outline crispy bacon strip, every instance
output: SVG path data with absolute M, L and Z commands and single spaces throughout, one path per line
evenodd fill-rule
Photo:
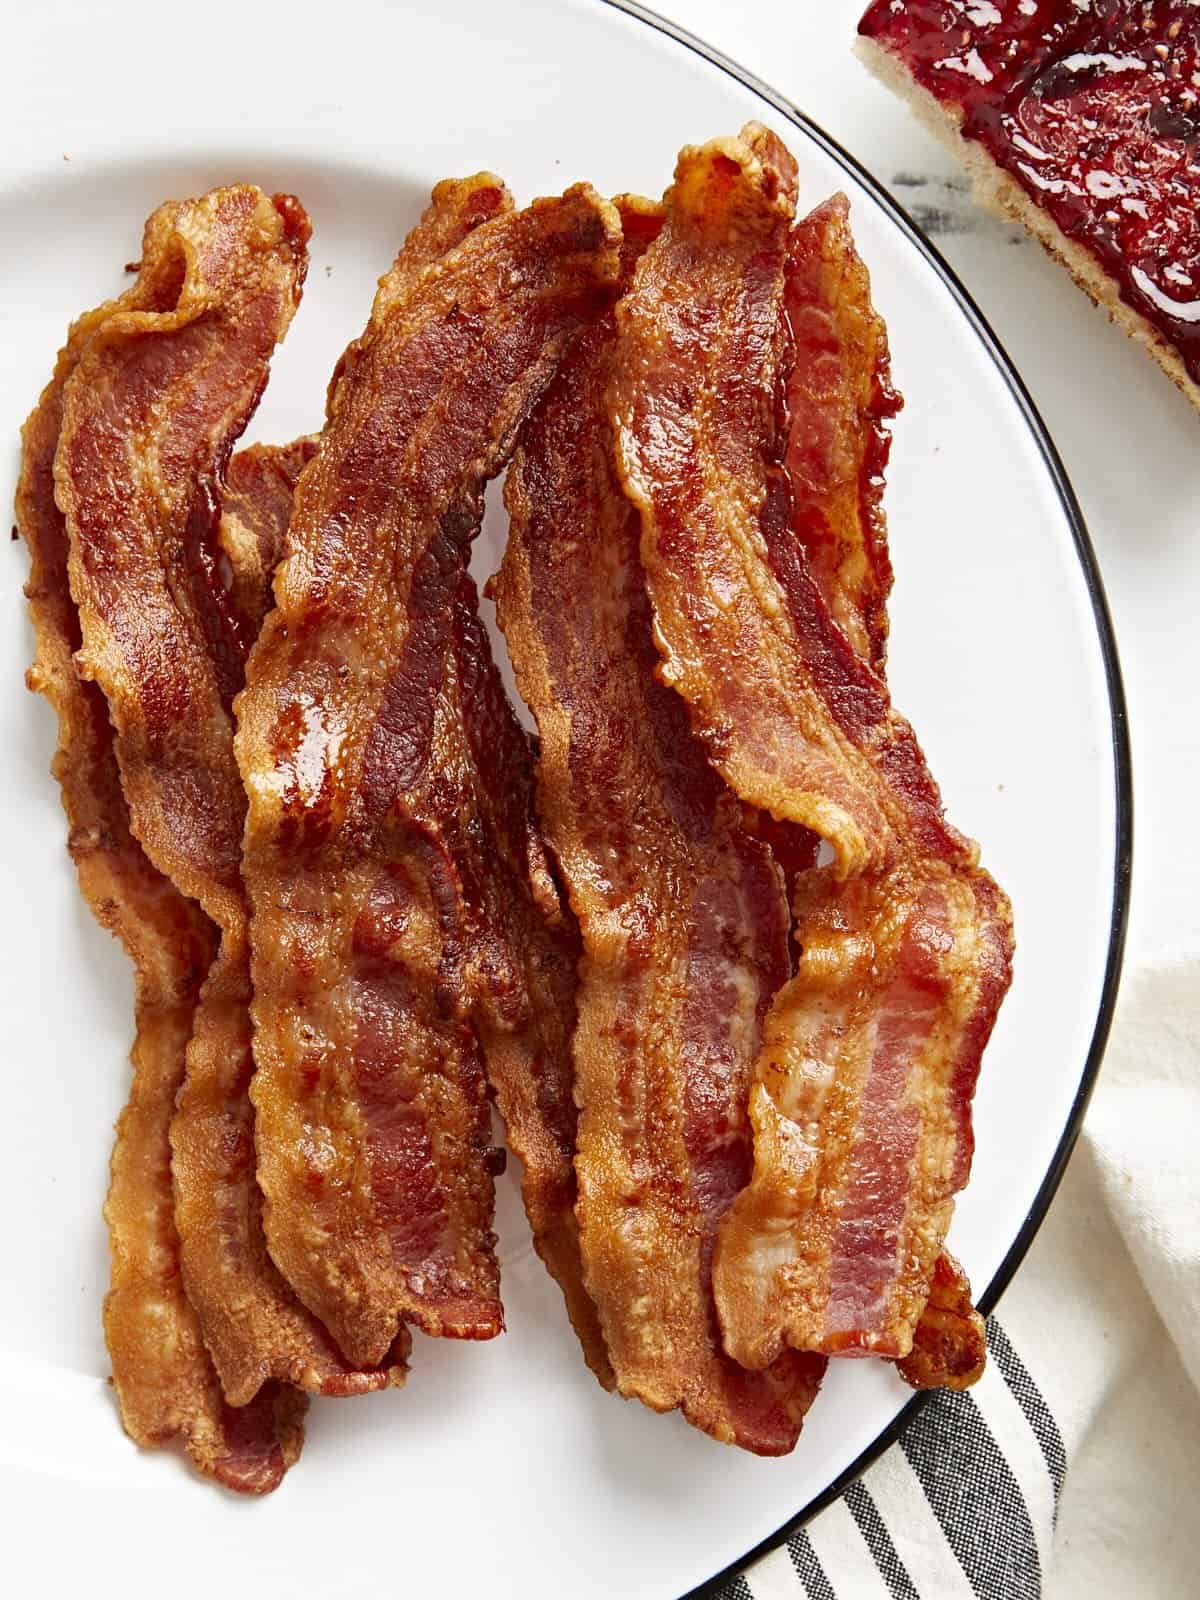
M 903 404 L 892 385 L 886 328 L 871 303 L 869 274 L 852 241 L 847 197 L 836 194 L 798 222 L 790 235 L 785 270 L 785 307 L 794 347 L 787 397 L 788 425 L 786 460 L 793 496 L 793 527 L 828 612 L 862 655 L 884 676 L 891 569 L 882 504 L 883 476 L 892 441 L 885 423 Z M 980 1378 L 987 1362 L 983 1320 L 973 1308 L 969 1283 L 957 1259 L 943 1252 L 935 1265 L 930 1297 L 915 1330 L 912 1356 L 897 1363 L 899 1374 L 915 1387 L 968 1387 Z M 801 949 L 810 942 L 807 929 L 798 923 L 792 933 Z M 779 833 L 799 831 L 783 822 L 775 825 Z
M 449 816 L 473 819 L 451 841 L 466 903 L 476 919 L 473 1021 L 481 1039 L 487 1074 L 507 1126 L 508 1142 L 523 1162 L 523 1197 L 538 1252 L 560 1286 L 589 1364 L 606 1387 L 613 1382 L 596 1313 L 583 1285 L 574 1202 L 575 1111 L 571 1057 L 578 936 L 571 914 L 562 908 L 535 823 L 530 747 L 504 691 L 479 620 L 474 587 L 464 569 L 449 614 L 451 649 L 446 658 L 445 715 L 434 744 L 443 752 L 442 775 L 456 774 L 462 783 L 454 805 L 442 805 Z M 384 285 L 388 304 L 412 288 L 427 261 L 445 254 L 464 237 L 468 225 L 510 205 L 496 180 L 485 174 L 467 183 L 439 185 L 433 204 Z M 342 359 L 330 387 L 330 412 L 336 409 L 340 383 L 364 341 L 356 341 Z M 247 482 L 253 512 L 263 504 L 261 472 Z M 272 573 L 280 551 L 263 560 Z M 251 466 L 244 451 L 232 463 Z
M 785 464 L 792 495 L 792 526 L 829 613 L 859 655 L 882 675 L 888 631 L 887 602 L 893 579 L 881 502 L 892 435 L 885 425 L 903 404 L 892 385 L 886 326 L 871 302 L 868 270 L 856 251 L 850 229 L 848 200 L 839 192 L 798 222 L 789 237 L 784 284 L 784 308 L 796 350 L 787 395 L 789 416 Z
M 619 1389 L 661 1411 L 680 1406 L 689 1420 L 715 1437 L 767 1455 L 793 1448 L 825 1362 L 788 1352 L 765 1373 L 744 1373 L 721 1349 L 711 1285 L 711 1255 L 720 1218 L 749 1176 L 751 1149 L 745 1099 L 770 997 L 789 974 L 787 900 L 769 849 L 743 828 L 741 811 L 689 731 L 683 702 L 657 681 L 649 612 L 638 555 L 638 523 L 613 474 L 604 392 L 616 336 L 610 315 L 578 341 L 527 427 L 507 477 L 510 538 L 495 593 L 520 690 L 540 726 L 539 810 L 584 936 L 575 1055 L 579 1106 L 579 1215 L 588 1287 L 596 1303 Z M 659 208 L 624 201 L 625 275 L 659 229 Z
M 17 523 L 32 556 L 27 595 L 38 648 L 28 685 L 48 698 L 59 721 L 59 743 L 53 766 L 60 788 L 82 894 L 100 923 L 120 938 L 135 965 L 136 1025 L 130 1098 L 117 1126 L 106 1211 L 113 1276 L 104 1311 L 105 1333 L 124 1426 L 136 1443 L 149 1447 L 180 1438 L 197 1467 L 230 1489 L 260 1494 L 276 1487 L 301 1450 L 306 1397 L 274 1382 L 263 1387 L 252 1404 L 239 1410 L 226 1405 L 181 1280 L 170 1171 L 169 1126 L 201 983 L 215 952 L 214 930 L 207 917 L 154 867 L 132 834 L 117 767 L 107 706 L 98 687 L 78 677 L 73 658 L 82 641 L 68 582 L 68 537 L 54 498 L 53 464 L 61 427 L 63 390 L 94 330 L 117 313 L 165 311 L 174 290 L 148 269 L 120 299 L 85 315 L 73 326 L 51 380 L 24 427 L 22 465 L 16 499 Z M 147 226 L 146 259 L 158 259 L 158 242 L 171 228 L 175 207 L 156 212 Z
M 908 725 L 891 710 L 883 687 L 818 604 L 807 603 L 816 585 L 791 532 L 789 482 L 777 465 L 783 442 L 776 436 L 771 402 L 785 353 L 783 270 L 794 197 L 794 164 L 775 138 L 760 129 L 744 140 L 722 140 L 681 153 L 663 236 L 645 258 L 619 313 L 623 352 L 613 394 L 621 474 L 628 494 L 643 513 L 643 556 L 653 598 L 664 678 L 683 695 L 714 763 L 741 798 L 778 818 L 813 828 L 833 846 L 840 876 L 887 867 L 896 856 L 898 828 L 947 860 L 973 865 L 975 848 L 944 823 L 938 794 Z
M 755 1141 L 754 1180 L 729 1213 L 718 1251 L 715 1280 L 727 1346 L 752 1366 L 784 1345 L 835 1353 L 907 1357 L 949 1223 L 954 1195 L 967 1179 L 972 1144 L 970 1104 L 981 1055 L 1009 979 L 1010 926 L 1006 902 L 986 875 L 916 870 L 837 882 L 829 872 L 815 871 L 798 890 L 794 909 L 802 950 L 796 977 L 779 993 L 768 1019 L 750 1105 Z
M 801 875 L 794 910 L 803 943 L 796 977 L 781 990 L 768 1016 L 750 1104 L 755 1151 L 753 1180 L 725 1217 L 713 1275 L 727 1350 L 746 1367 L 762 1368 L 784 1349 L 906 1356 L 972 1149 L 969 1109 L 980 1058 L 1010 976 L 1011 922 L 1006 899 L 977 864 L 977 849 L 944 821 L 939 796 L 909 725 L 892 710 L 885 684 L 834 621 L 795 528 L 777 386 L 789 373 L 790 332 L 782 310 L 795 169 L 774 137 L 751 127 L 742 137 L 682 152 L 663 230 L 617 311 L 621 338 L 611 395 L 624 488 L 642 515 L 642 549 L 664 679 L 681 692 L 712 762 L 745 802 L 821 834 L 834 848 L 833 866 Z
M 434 186 L 430 204 L 404 242 L 388 272 L 379 280 L 371 317 L 363 334 L 348 345 L 336 364 L 328 386 L 326 418 L 332 419 L 338 405 L 343 379 L 349 375 L 360 355 L 373 347 L 375 326 L 413 291 L 428 266 L 448 255 L 479 225 L 495 217 L 513 212 L 512 198 L 505 184 L 494 173 L 483 171 L 465 179 L 445 179 Z
M 478 921 L 464 899 L 463 862 L 453 841 L 474 823 L 458 811 L 464 778 L 453 766 L 461 746 L 448 671 L 451 605 L 481 512 L 483 484 L 504 465 L 516 433 L 574 334 L 611 299 L 617 240 L 615 213 L 583 186 L 481 226 L 437 264 L 413 272 L 405 252 L 382 284 L 369 325 L 335 377 L 321 452 L 301 479 L 274 611 L 252 656 L 239 709 L 238 757 L 250 800 L 244 857 L 253 904 L 258 1159 L 272 1253 L 297 1291 L 355 1360 L 379 1360 L 403 1316 L 433 1334 L 482 1339 L 501 1331 L 485 1079 L 471 1012 Z
M 523 1195 L 537 1249 L 561 1288 L 589 1364 L 607 1387 L 612 1377 L 593 1304 L 584 1289 L 574 1209 L 575 1112 L 571 1058 L 578 934 L 570 914 L 561 906 L 534 819 L 531 753 L 491 658 L 472 585 L 464 571 L 452 611 L 453 654 L 448 660 L 449 738 L 468 741 L 459 758 L 445 764 L 464 776 L 460 813 L 476 821 L 455 840 L 455 856 L 467 900 L 480 921 L 476 938 L 479 1004 L 474 1014 L 488 1073 L 507 1127 L 509 1144 L 524 1163 Z M 295 481 L 316 451 L 316 440 L 301 440 L 283 449 L 253 445 L 231 461 L 224 497 L 220 541 L 232 564 L 235 599 L 259 621 L 270 607 L 270 582 L 281 555 Z M 444 184 L 385 286 L 391 299 L 413 284 L 426 263 L 448 252 L 473 225 L 509 202 L 487 174 L 465 184 Z M 362 343 L 357 340 L 340 362 L 330 389 L 330 410 L 335 409 L 339 383 Z
M 303 283 L 309 223 L 297 202 L 240 184 L 179 206 L 147 234 L 140 274 L 158 293 L 149 308 L 116 307 L 97 325 L 66 388 L 54 476 L 70 539 L 69 576 L 81 623 L 80 674 L 102 688 L 116 732 L 114 749 L 133 830 L 153 864 L 217 923 L 222 940 L 195 1009 L 184 1084 L 171 1134 L 183 1280 L 230 1405 L 247 1405 L 271 1378 L 325 1393 L 359 1393 L 403 1378 L 405 1351 L 396 1351 L 386 1371 L 353 1372 L 313 1317 L 296 1302 L 266 1255 L 253 1170 L 252 1117 L 246 1093 L 250 1067 L 249 973 L 239 861 L 244 799 L 232 751 L 231 699 L 240 682 L 254 619 L 240 611 L 221 580 L 217 527 L 222 469 L 262 390 L 272 349 L 289 324 Z
M 523 1163 L 522 1195 L 537 1251 L 559 1286 L 589 1366 L 607 1389 L 614 1381 L 596 1308 L 585 1287 L 576 1214 L 577 1185 L 574 1166 L 577 1121 L 572 1054 L 580 941 L 576 919 L 561 902 L 535 817 L 532 752 L 506 693 L 480 620 L 474 582 L 462 571 L 452 607 L 448 678 L 461 758 L 453 763 L 467 779 L 456 817 L 471 820 L 451 841 L 465 902 L 475 921 L 472 1017 L 510 1146 Z

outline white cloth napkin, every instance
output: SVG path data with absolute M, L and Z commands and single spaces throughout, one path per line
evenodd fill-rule
M 1111 1596 L 1172 1600 L 1200 1593 L 1200 1295 L 1200 956 L 1175 956 L 1126 974 L 1109 1046 L 1079 1143 L 1049 1216 L 989 1326 L 992 1357 L 985 1379 L 968 1395 L 936 1395 L 899 1442 L 803 1531 L 722 1590 L 722 1600 L 997 1600 L 1091 1600 Z

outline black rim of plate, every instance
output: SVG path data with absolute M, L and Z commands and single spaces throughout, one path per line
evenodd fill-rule
M 978 1300 L 980 1311 L 990 1314 L 1025 1256 L 1048 1211 L 1077 1138 L 1105 1050 L 1119 986 L 1129 909 L 1132 865 L 1132 773 L 1127 714 L 1116 641 L 1097 559 L 1078 501 L 1044 421 L 1006 351 L 956 273 L 886 188 L 849 152 L 787 98 L 735 62 L 684 29 L 631 0 L 603 0 L 608 5 L 670 37 L 740 83 L 795 126 L 853 176 L 935 270 L 1002 375 L 1037 444 L 1068 522 L 1089 595 L 1104 664 L 1111 719 L 1115 782 L 1114 886 L 1107 961 L 1097 1018 L 1077 1092 L 1062 1135 L 1036 1197 L 1000 1267 Z M 897 1439 L 930 1396 L 922 1393 L 908 1402 L 884 1431 L 837 1478 L 772 1534 L 734 1559 L 728 1566 L 683 1596 L 680 1600 L 704 1600 L 758 1558 L 779 1547 L 814 1515 L 829 1504 Z

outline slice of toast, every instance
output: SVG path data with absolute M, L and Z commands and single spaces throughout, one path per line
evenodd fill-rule
M 1187 351 L 1188 325 L 1195 319 L 1200 334 L 1200 260 L 1193 252 L 1200 243 L 1199 236 L 1179 239 L 1181 263 L 1167 266 L 1173 284 L 1186 280 L 1194 264 L 1198 269 L 1193 292 L 1198 302 L 1179 302 L 1183 318 L 1158 314 L 1162 291 L 1151 284 L 1148 292 L 1131 291 L 1097 250 L 1067 234 L 1045 203 L 1038 202 L 1036 176 L 1020 181 L 972 131 L 983 96 L 985 65 L 977 53 L 964 50 L 970 39 L 966 26 L 956 40 L 970 64 L 969 83 L 961 100 L 936 95 L 917 78 L 902 54 L 879 39 L 860 32 L 855 52 L 880 81 L 903 98 L 917 118 L 957 155 L 972 180 L 976 199 L 985 207 L 1021 222 L 1062 263 L 1089 297 L 1146 350 L 1196 406 L 1200 406 L 1200 341 Z M 871 6 L 859 27 L 865 29 L 881 7 Z M 1006 109 L 1014 104 L 1011 84 L 1004 87 Z M 889 7 L 888 27 L 894 27 L 899 8 Z M 990 124 L 995 126 L 1003 112 L 999 106 L 992 109 Z M 1200 200 L 1200 165 L 1192 169 Z M 1082 60 L 1082 52 L 1066 56 L 1068 64 Z M 1110 142 L 1103 155 L 1110 161 L 1116 152 Z M 966 10 L 982 13 L 996 9 L 977 6 Z M 1164 48 L 1174 49 L 1178 41 L 1178 32 Z M 1111 259 L 1116 242 L 1105 247 Z M 931 52 L 922 52 L 926 63 Z

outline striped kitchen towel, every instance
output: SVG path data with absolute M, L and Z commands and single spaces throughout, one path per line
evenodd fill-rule
M 991 1360 L 987 1374 L 973 1391 L 932 1395 L 896 1446 L 780 1551 L 722 1589 L 722 1600 L 837 1599 L 842 1596 L 920 1600 L 926 1594 L 969 1597 L 975 1594 L 1036 1600 L 1042 1592 L 1042 1570 L 1065 1476 L 1066 1446 L 1052 1411 L 996 1316 L 988 1324 Z
M 1200 958 L 1158 962 L 1127 979 L 1105 1065 L 1082 1136 L 1050 1215 L 988 1328 L 991 1357 L 986 1375 L 972 1391 L 932 1395 L 895 1446 L 785 1544 L 713 1592 L 723 1600 L 1125 1600 L 1187 1600 L 1200 1594 L 1200 1393 L 1200 1166 L 1194 1148 L 1200 1121 Z

